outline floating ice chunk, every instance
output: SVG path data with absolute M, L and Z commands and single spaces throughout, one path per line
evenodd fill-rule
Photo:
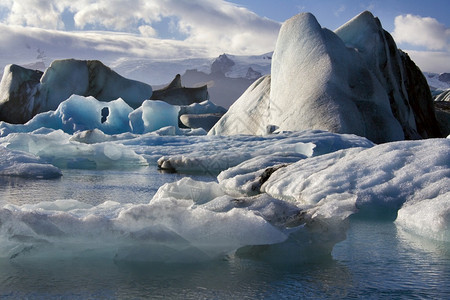
M 110 142 L 106 142 L 94 144 L 86 144 L 73 141 L 69 141 L 71 136 L 59 130 L 46 134 L 14 133 L 0 139 L 0 145 L 6 146 L 9 149 L 21 150 L 33 154 L 50 163 L 61 168 L 96 169 L 134 167 L 148 165 L 147 161 L 140 155 L 136 154 L 132 149 L 121 144 Z
M 11 150 L 0 146 L 0 176 L 12 176 L 32 178 L 40 178 L 45 179 L 58 178 L 63 175 L 60 170 L 52 165 L 49 164 L 31 154 L 20 151 Z
M 97 101 L 95 98 L 72 95 L 70 98 L 60 104 L 56 110 L 43 113 L 37 115 L 31 120 L 25 124 L 11 124 L 0 122 L 0 136 L 5 136 L 13 132 L 31 132 L 40 128 L 45 127 L 53 129 L 61 129 L 65 132 L 71 134 L 81 131 L 99 129 L 104 133 L 109 135 L 130 132 L 141 134 L 155 131 L 165 127 L 171 126 L 175 128 L 175 132 L 172 135 L 180 133 L 178 127 L 178 115 L 179 107 L 168 104 L 162 101 L 147 100 L 143 102 L 142 106 L 134 110 L 125 102 L 121 98 L 108 102 Z
M 450 192 L 447 192 L 434 198 L 408 202 L 398 211 L 398 216 L 395 222 L 397 226 L 407 231 L 429 238 L 446 242 L 450 242 Z M 447 181 L 445 184 L 449 185 L 450 181 L 447 177 Z
M 262 187 L 262 190 L 276 198 L 294 202 L 315 205 L 327 198 L 329 202 L 334 199 L 341 199 L 343 194 L 356 196 L 356 203 L 359 213 L 379 214 L 393 218 L 403 203 L 410 201 L 418 201 L 447 193 L 450 188 L 450 141 L 446 139 L 429 139 L 429 140 L 397 142 L 374 146 L 368 149 L 360 148 L 351 148 L 320 156 L 301 160 L 287 167 L 276 171 Z
M 177 182 L 167 184 L 160 188 L 149 204 L 122 204 L 115 202 L 107 202 L 97 206 L 91 206 L 72 200 L 63 200 L 18 206 L 9 204 L 0 208 L 0 256 L 16 260 L 29 256 L 54 258 L 60 256 L 98 255 L 117 260 L 172 262 L 191 262 L 213 259 L 234 252 L 241 256 L 289 262 L 307 261 L 312 257 L 329 256 L 335 243 L 343 239 L 345 231 L 345 220 L 325 213 L 311 207 L 302 208 L 295 204 L 276 199 L 266 194 L 243 198 L 235 198 L 225 194 L 217 182 L 200 182 L 185 178 Z
M 129 204 L 107 203 L 93 207 L 72 200 L 40 203 L 21 206 L 7 205 L 0 209 L 0 257 L 8 257 L 14 259 L 29 255 L 54 256 L 62 252 L 66 255 L 73 253 L 102 253 L 114 259 L 140 260 L 166 262 L 214 259 L 246 245 L 264 245 L 282 242 L 287 239 L 287 232 L 271 223 L 283 223 L 283 218 L 295 210 L 294 205 L 284 205 L 280 201 L 267 199 L 244 205 L 240 204 L 223 211 L 216 211 L 207 205 L 220 189 L 216 183 L 209 184 L 187 180 L 169 186 L 167 184 L 149 204 Z M 198 189 L 199 193 L 176 194 L 174 190 L 185 191 L 193 186 Z M 272 203 L 279 203 L 274 208 Z M 280 212 L 280 218 L 275 217 Z M 94 236 L 96 243 L 92 242 Z M 264 218 L 274 219 L 269 221 Z
M 162 101 L 147 100 L 142 103 L 142 106 L 132 112 L 129 116 L 131 129 L 133 133 L 137 133 L 139 134 L 151 132 L 167 126 L 173 126 L 178 129 L 178 118 L 179 108 L 178 106 L 174 106 Z

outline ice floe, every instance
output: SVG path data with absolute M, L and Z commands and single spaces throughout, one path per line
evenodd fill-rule
M 15 150 L 11 150 L 0 146 L 0 176 L 12 176 L 30 178 L 38 178 L 46 179 L 57 178 L 63 175 L 62 174 L 61 171 L 56 167 L 48 163 L 46 163 L 41 159 L 29 153 Z

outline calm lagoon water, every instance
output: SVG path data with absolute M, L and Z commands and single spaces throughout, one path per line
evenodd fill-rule
M 364 220 L 353 218 L 346 239 L 335 246 L 330 257 L 321 260 L 299 265 L 276 265 L 260 261 L 227 256 L 212 262 L 192 264 L 138 263 L 118 262 L 102 256 L 76 256 L 68 258 L 43 259 L 23 258 L 19 260 L 0 259 L 0 299 L 36 298 L 41 299 L 100 299 L 104 298 L 121 299 L 157 298 L 172 299 L 240 299 L 246 298 L 267 299 L 341 298 L 376 299 L 448 299 L 450 292 L 450 245 L 428 240 L 400 231 L 391 220 Z M 63 199 L 73 199 L 95 205 L 109 200 L 124 203 L 147 203 L 162 184 L 180 179 L 183 175 L 158 173 L 153 166 L 139 170 L 111 171 L 64 170 L 62 179 L 48 181 L 0 178 L 0 203 L 26 204 Z M 212 177 L 192 176 L 200 180 L 214 180 Z

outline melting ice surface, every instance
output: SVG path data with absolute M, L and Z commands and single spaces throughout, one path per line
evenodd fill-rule
M 171 126 L 152 131 L 146 127 L 138 133 L 128 129 L 110 135 L 94 127 L 86 131 L 69 131 L 62 128 L 28 128 L 3 124 L 3 135 L 0 139 L 0 169 L 2 188 L 0 192 L 0 262 L 9 261 L 20 264 L 32 261 L 49 261 L 65 258 L 101 258 L 118 263 L 180 263 L 207 262 L 212 266 L 220 259 L 289 264 L 318 262 L 335 257 L 349 259 L 342 247 L 354 247 L 345 235 L 356 236 L 366 220 L 383 220 L 381 228 L 388 226 L 392 237 L 405 235 L 427 240 L 431 244 L 440 243 L 446 250 L 449 244 L 450 138 L 399 142 L 376 145 L 364 138 L 321 131 L 281 132 L 265 136 L 204 136 L 201 131 L 183 130 Z M 158 167 L 179 173 L 159 175 L 154 171 Z M 80 129 L 79 122 L 73 122 L 70 128 Z M 137 111 L 138 118 L 144 119 L 142 112 Z M 41 178 L 60 178 L 47 181 Z

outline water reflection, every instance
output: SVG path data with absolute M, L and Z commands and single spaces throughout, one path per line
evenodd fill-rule
M 438 247 L 417 248 L 417 241 L 412 241 L 416 246 L 412 246 L 410 237 L 405 238 L 403 234 L 397 231 L 395 224 L 389 221 L 374 221 L 352 220 L 348 234 L 348 238 L 334 247 L 333 252 L 333 258 L 345 264 L 349 269 L 357 286 L 358 293 L 350 296 L 358 297 L 362 295 L 373 298 L 418 296 L 428 298 L 441 298 L 445 295 L 450 293 L 450 286 L 446 283 L 450 282 L 450 262 L 448 254 L 448 246 Z M 447 250 L 442 251 L 443 247 Z
M 98 259 L 73 259 L 58 261 L 21 261 L 20 263 L 0 260 L 0 298 L 35 297 L 108 298 L 134 299 L 139 298 L 165 298 L 184 299 L 215 298 L 226 299 L 235 298 L 303 298 L 307 297 L 324 298 L 338 298 L 345 297 L 353 287 L 350 274 L 345 266 L 332 260 L 319 264 L 306 264 L 288 267 L 276 266 L 269 264 L 231 257 L 213 262 L 198 264 L 178 264 L 114 263 L 110 260 Z

